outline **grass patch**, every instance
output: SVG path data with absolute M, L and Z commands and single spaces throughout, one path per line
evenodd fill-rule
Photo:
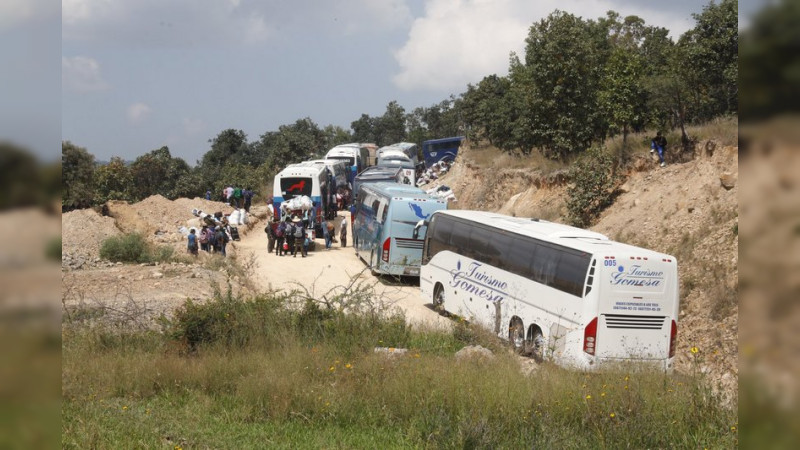
M 367 310 L 349 315 L 320 303 L 293 304 L 293 297 L 271 295 L 246 300 L 225 296 L 201 305 L 187 303 L 172 321 L 164 322 L 164 333 L 66 325 L 63 330 L 62 411 L 62 447 L 75 448 L 144 447 L 223 448 L 235 447 L 306 448 L 601 448 L 732 447 L 736 437 L 731 429 L 737 412 L 724 408 L 700 379 L 640 371 L 592 373 L 571 372 L 546 364 L 530 377 L 521 375 L 518 359 L 495 338 L 462 322 L 449 332 L 410 328 L 400 316 Z M 492 347 L 496 356 L 489 360 L 456 360 L 452 353 L 470 342 Z M 410 351 L 396 357 L 374 352 L 372 347 L 405 347 Z
M 130 233 L 121 235 L 109 237 L 102 242 L 100 250 L 100 257 L 114 262 L 137 263 L 161 262 L 169 260 L 173 255 L 175 249 L 170 246 L 154 246 L 148 243 L 142 234 L 138 233 Z

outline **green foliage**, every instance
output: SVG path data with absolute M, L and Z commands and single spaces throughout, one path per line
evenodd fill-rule
M 117 200 L 132 201 L 133 178 L 130 168 L 121 157 L 114 156 L 108 164 L 98 166 L 95 171 L 95 203 L 100 204 L 104 203 L 109 200 Z
M 85 149 L 77 146 L 68 141 L 62 141 L 62 157 L 61 161 L 63 190 L 62 197 L 62 210 L 69 210 L 77 208 L 85 208 L 92 205 L 94 193 L 94 180 L 95 160 L 94 156 Z
M 133 199 L 140 200 L 156 194 L 172 199 L 176 198 L 176 182 L 191 170 L 187 163 L 182 158 L 172 158 L 168 147 L 165 146 L 138 157 L 130 166 L 130 172 L 133 184 L 131 188 Z
M 796 54 L 797 44 L 800 40 L 800 29 L 797 25 L 800 20 L 800 3 L 789 0 L 783 0 L 774 2 L 765 3 L 758 13 L 754 15 L 748 28 L 741 32 L 742 44 L 739 53 L 741 59 L 739 79 L 745 88 L 742 92 L 740 113 L 743 120 L 762 119 L 774 114 L 797 111 L 800 94 L 800 72 L 797 68 L 796 58 L 786 56 Z
M 157 262 L 165 261 L 171 258 L 174 252 L 174 248 L 167 246 L 154 247 L 145 240 L 144 236 L 138 233 L 130 233 L 117 236 L 113 236 L 104 240 L 101 244 L 100 253 L 101 258 L 116 262 L 138 263 Z
M 45 250 L 45 254 L 46 258 L 52 261 L 56 261 L 60 262 L 62 258 L 62 236 L 48 240 Z
M 164 440 L 189 448 L 263 447 L 265 432 L 271 441 L 293 446 L 371 448 L 655 448 L 730 447 L 736 445 L 736 410 L 725 406 L 700 376 L 690 377 L 622 368 L 594 373 L 564 370 L 549 364 L 541 365 L 531 376 L 521 375 L 519 360 L 509 351 L 495 351 L 492 359 L 457 360 L 452 354 L 456 334 L 470 333 L 467 327 L 450 332 L 408 328 L 403 320 L 386 315 L 377 320 L 372 313 L 343 315 L 315 306 L 285 308 L 286 297 L 270 295 L 245 301 L 228 295 L 203 305 L 187 303 L 167 333 L 121 331 L 96 325 L 103 317 L 90 321 L 92 327 L 68 322 L 63 329 L 63 426 L 62 445 L 68 448 L 115 447 L 134 441 L 146 447 L 164 446 Z M 375 352 L 371 347 L 397 347 L 399 343 L 410 350 L 404 355 Z M 198 343 L 191 355 L 175 344 L 175 338 Z
M 7 143 L 0 142 L 0 190 L 3 194 L 0 198 L 0 210 L 16 207 L 31 206 L 39 203 L 42 192 L 41 180 L 43 174 L 35 157 L 23 149 Z
M 616 159 L 604 149 L 595 147 L 586 152 L 586 154 L 575 163 L 570 170 L 570 177 L 572 181 L 572 187 L 566 203 L 570 222 L 577 227 L 588 227 L 599 215 L 604 209 L 611 205 L 618 194 L 618 185 L 621 179 L 616 170 Z

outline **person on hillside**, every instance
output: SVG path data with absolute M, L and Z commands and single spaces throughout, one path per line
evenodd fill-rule
M 302 220 L 298 217 L 295 217 L 292 221 L 293 223 L 292 234 L 294 242 L 294 246 L 292 252 L 292 256 L 296 258 L 297 252 L 301 253 L 302 257 L 306 257 L 307 251 L 304 245 L 305 241 L 306 230 Z
M 205 199 L 210 201 L 212 197 L 212 195 L 211 190 L 207 190 L 205 194 Z
M 661 131 L 658 131 L 656 136 L 651 141 L 651 148 L 650 152 L 653 153 L 657 151 L 658 156 L 660 161 L 660 166 L 665 168 L 664 152 L 667 145 L 667 140 L 663 135 Z
M 342 220 L 340 227 L 340 239 L 341 247 L 346 247 L 347 245 L 347 226 L 346 221 Z
M 243 198 L 244 202 L 243 206 L 246 212 L 249 213 L 249 212 L 254 194 L 254 192 L 248 187 L 242 191 Z
M 226 250 L 227 244 L 230 240 L 224 226 L 219 226 L 216 231 L 215 236 L 218 251 L 220 252 L 222 256 L 226 256 Z
M 206 252 L 210 251 L 209 250 L 209 246 L 208 227 L 207 225 L 203 225 L 199 233 L 198 239 L 200 244 L 200 249 Z
M 231 203 L 234 190 L 233 187 L 229 186 L 224 189 L 225 197 L 225 202 L 229 204 L 230 205 Z
M 232 198 L 233 204 L 236 208 L 242 208 L 243 204 L 243 192 L 241 188 L 237 187 L 233 190 Z
M 275 225 L 271 219 L 266 226 L 264 231 L 267 235 L 268 241 L 268 251 L 271 255 L 275 246 L 276 236 Z
M 198 254 L 198 241 L 195 229 L 192 227 L 188 236 L 188 252 L 196 257 Z

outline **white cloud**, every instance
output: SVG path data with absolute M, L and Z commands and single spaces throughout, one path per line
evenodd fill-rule
M 82 56 L 70 57 L 62 57 L 62 86 L 72 91 L 82 93 L 106 90 L 109 86 L 100 74 L 100 64 L 95 60 L 91 58 Z
M 127 112 L 127 117 L 131 123 L 136 124 L 143 122 L 152 112 L 152 108 L 144 103 L 138 102 L 128 107 Z
M 395 85 L 404 90 L 426 89 L 450 92 L 463 90 L 468 83 L 476 83 L 485 76 L 492 74 L 507 75 L 510 51 L 516 52 L 519 56 L 524 57 L 525 42 L 530 26 L 544 18 L 557 9 L 589 19 L 604 17 L 609 10 L 618 11 L 622 16 L 639 15 L 649 24 L 666 27 L 676 37 L 693 25 L 690 14 L 686 11 L 673 14 L 620 0 L 618 6 L 614 1 L 548 0 L 431 0 L 427 2 L 424 15 L 413 21 L 407 42 L 393 54 L 401 70 L 392 78 Z
M 2 0 L 0 3 L 0 30 L 15 26 L 27 24 L 39 18 L 50 16 L 59 12 L 58 5 L 51 0 Z

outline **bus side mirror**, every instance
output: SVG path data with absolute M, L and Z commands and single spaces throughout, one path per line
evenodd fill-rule
M 427 221 L 423 219 L 418 222 L 415 226 L 413 230 L 412 237 L 414 239 L 418 239 L 419 233 L 420 228 L 424 226 L 427 227 L 428 223 Z

